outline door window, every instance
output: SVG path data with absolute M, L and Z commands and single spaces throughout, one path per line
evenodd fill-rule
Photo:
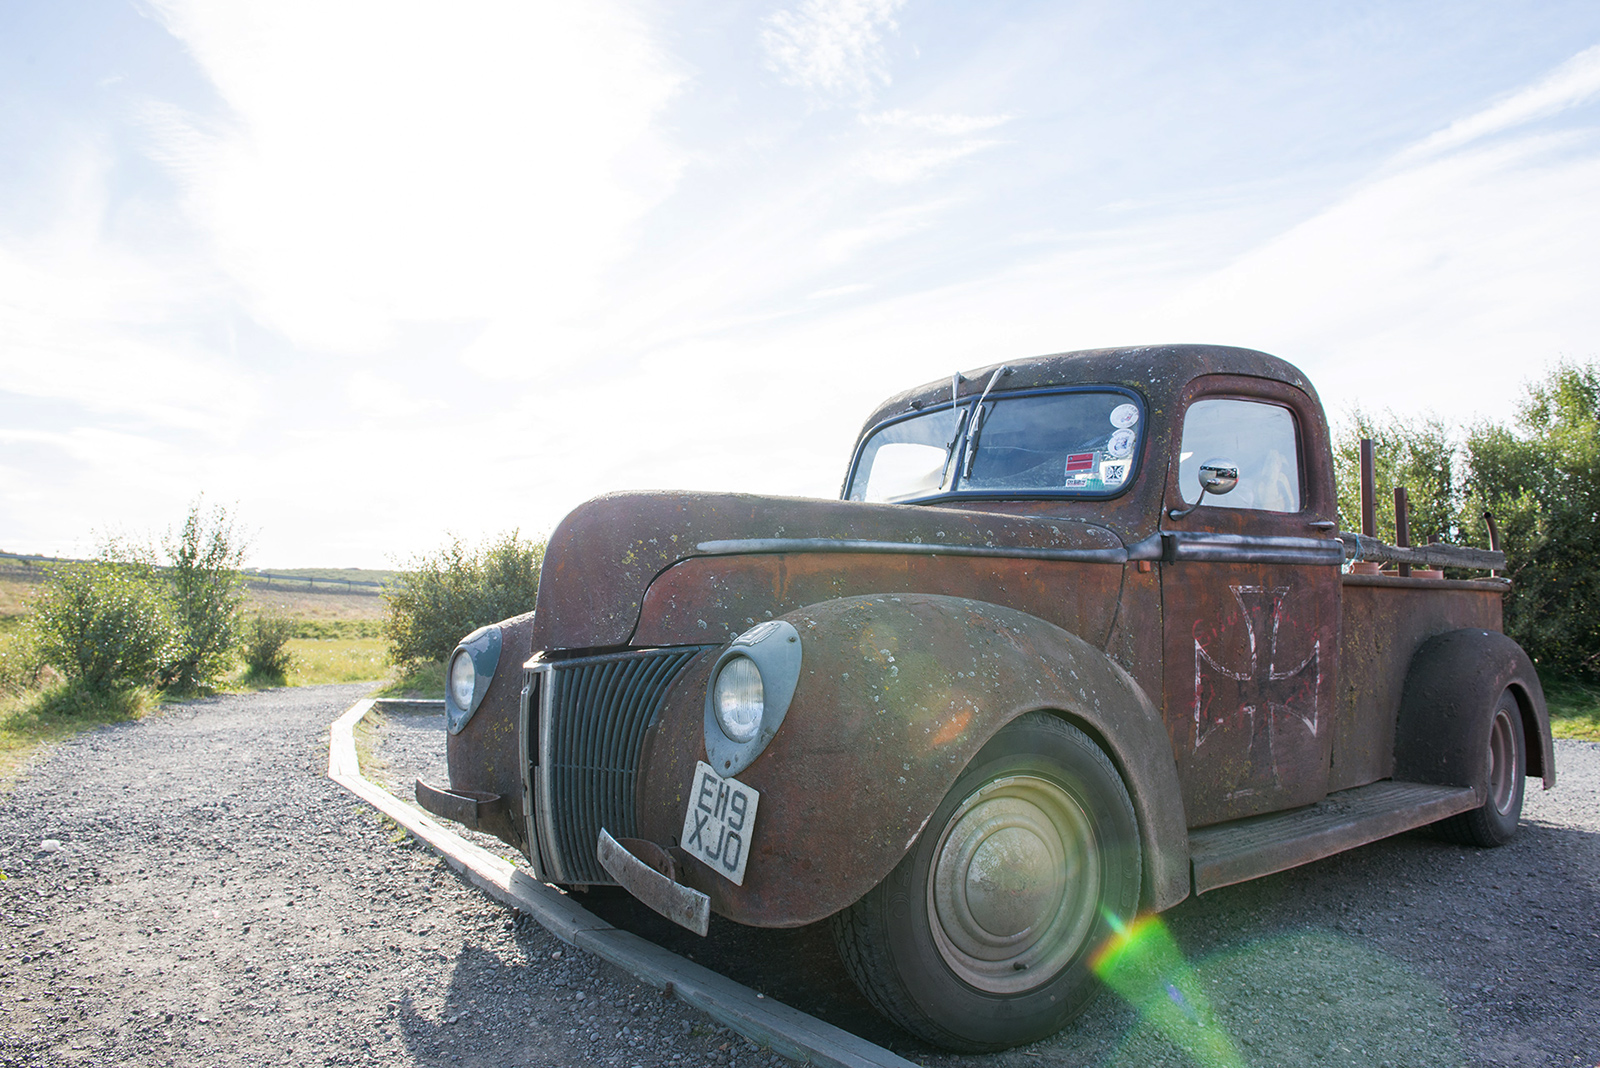
M 1226 496 L 1207 496 L 1206 505 L 1287 513 L 1301 510 L 1300 468 L 1294 417 L 1288 409 L 1271 403 L 1223 398 L 1202 399 L 1190 405 L 1184 421 L 1179 467 L 1179 488 L 1185 504 L 1200 501 L 1199 466 L 1211 460 L 1226 460 L 1238 466 L 1238 485 Z

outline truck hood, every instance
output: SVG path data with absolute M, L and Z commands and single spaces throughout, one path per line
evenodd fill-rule
M 926 544 L 971 551 L 1113 554 L 1122 552 L 1123 543 L 1110 529 L 1085 522 L 946 508 L 753 495 L 670 492 L 630 492 L 600 496 L 571 511 L 550 537 L 543 562 L 532 637 L 532 649 L 591 649 L 626 645 L 637 626 L 644 597 L 652 581 L 675 563 L 696 556 L 775 551 L 772 539 L 781 545 L 807 540 Z

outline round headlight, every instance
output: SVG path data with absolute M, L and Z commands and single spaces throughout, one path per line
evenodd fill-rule
M 739 656 L 725 661 L 714 683 L 713 702 L 718 725 L 726 736 L 735 743 L 744 744 L 754 739 L 760 727 L 764 711 L 764 689 L 761 674 L 755 663 L 747 657 Z
M 472 656 L 464 649 L 457 653 L 452 662 L 449 673 L 449 684 L 452 696 L 458 708 L 470 712 L 476 685 L 476 672 Z

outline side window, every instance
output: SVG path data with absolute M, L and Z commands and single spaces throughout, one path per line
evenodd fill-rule
M 1184 502 L 1192 504 L 1200 499 L 1199 466 L 1205 462 L 1220 459 L 1236 464 L 1240 473 L 1237 485 L 1226 497 L 1207 497 L 1207 505 L 1288 513 L 1301 510 L 1300 470 L 1295 420 L 1288 408 L 1264 402 L 1217 398 L 1195 401 L 1185 416 L 1180 452 L 1179 485 Z

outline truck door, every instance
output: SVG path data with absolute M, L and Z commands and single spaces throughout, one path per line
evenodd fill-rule
M 1340 544 L 1337 538 L 1329 453 L 1319 404 L 1292 387 L 1264 380 L 1211 376 L 1190 383 L 1176 428 L 1161 528 L 1165 716 L 1177 760 L 1190 827 L 1316 802 L 1325 795 L 1329 777 L 1334 685 L 1337 678 Z M 1214 465 L 1235 467 L 1238 482 L 1221 494 L 1201 493 L 1201 468 Z

